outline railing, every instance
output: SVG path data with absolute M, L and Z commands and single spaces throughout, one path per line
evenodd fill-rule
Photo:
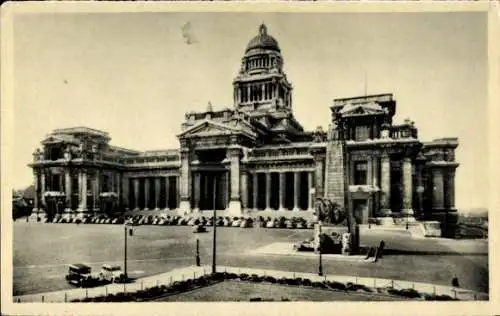
M 396 125 L 391 127 L 390 136 L 393 139 L 415 138 L 418 138 L 418 132 L 416 128 L 410 125 Z

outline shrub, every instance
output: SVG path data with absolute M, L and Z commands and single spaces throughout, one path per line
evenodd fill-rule
M 302 284 L 304 286 L 311 286 L 312 284 L 311 280 L 309 279 L 302 279 L 301 285 Z
M 258 297 L 253 297 L 255 298 L 250 298 L 249 302 L 250 301 L 251 302 L 262 301 L 262 298 Z
M 333 281 L 328 281 L 327 284 L 330 288 L 338 290 L 342 290 L 343 291 L 347 290 L 347 288 L 345 284 L 339 282 Z
M 312 285 L 312 287 L 319 288 L 326 288 L 326 287 L 325 283 L 321 282 L 314 282 L 310 285 Z
M 419 292 L 413 289 L 403 289 L 399 291 L 401 293 L 398 293 L 402 296 L 410 298 L 419 298 L 421 296 Z
M 239 279 L 242 280 L 247 280 L 249 277 L 249 275 L 245 273 L 241 273 L 239 276 Z
M 271 276 L 265 276 L 264 279 L 265 282 L 274 283 L 278 282 L 277 281 L 276 278 L 275 278 Z
M 287 284 L 287 278 L 283 277 L 279 279 L 278 282 L 280 284 Z
M 228 279 L 234 279 L 238 278 L 238 275 L 234 273 L 228 273 L 227 278 Z

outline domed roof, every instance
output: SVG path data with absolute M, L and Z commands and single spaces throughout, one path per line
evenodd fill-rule
M 249 44 L 248 44 L 246 49 L 245 52 L 247 52 L 253 49 L 265 49 L 274 50 L 280 52 L 280 49 L 277 41 L 271 36 L 267 34 L 267 28 L 263 23 L 259 28 L 259 34 L 250 40 Z

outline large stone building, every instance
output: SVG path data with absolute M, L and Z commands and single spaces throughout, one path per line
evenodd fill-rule
M 314 131 L 305 131 L 293 114 L 292 87 L 283 69 L 283 58 L 277 41 L 267 33 L 266 27 L 261 25 L 257 34 L 246 47 L 239 72 L 233 82 L 234 105 L 230 108 L 214 109 L 210 103 L 204 113 L 187 113 L 179 135 L 180 149 L 141 152 L 112 146 L 107 132 L 81 127 L 55 130 L 42 141 L 43 149 L 37 149 L 31 166 L 34 170 L 36 191 L 35 208 L 48 208 L 46 196 L 58 196 L 66 202 L 64 208 L 82 212 L 99 210 L 102 196 L 116 195 L 118 203 L 124 210 L 145 209 L 157 209 L 187 213 L 195 213 L 213 209 L 224 210 L 222 214 L 241 215 L 312 216 L 315 198 L 326 197 L 343 206 L 345 191 L 350 193 L 350 203 L 358 221 L 364 223 L 371 217 L 401 217 L 438 220 L 448 227 L 457 220 L 454 203 L 455 151 L 458 143 L 456 138 L 443 138 L 428 142 L 418 140 L 418 131 L 413 122 L 405 120 L 403 124 L 393 124 L 393 118 L 396 112 L 396 102 L 391 93 L 340 99 L 335 99 L 331 107 L 332 121 L 326 131 L 319 127 Z M 343 162 L 343 148 L 346 148 L 347 163 Z M 343 175 L 345 165 L 347 174 L 345 183 Z

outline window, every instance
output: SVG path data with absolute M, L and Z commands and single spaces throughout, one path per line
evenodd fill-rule
M 355 136 L 355 140 L 362 141 L 370 138 L 370 126 L 358 126 L 356 127 Z
M 354 185 L 366 185 L 367 183 L 367 169 L 368 163 L 364 161 L 365 162 L 355 162 L 354 165 Z

